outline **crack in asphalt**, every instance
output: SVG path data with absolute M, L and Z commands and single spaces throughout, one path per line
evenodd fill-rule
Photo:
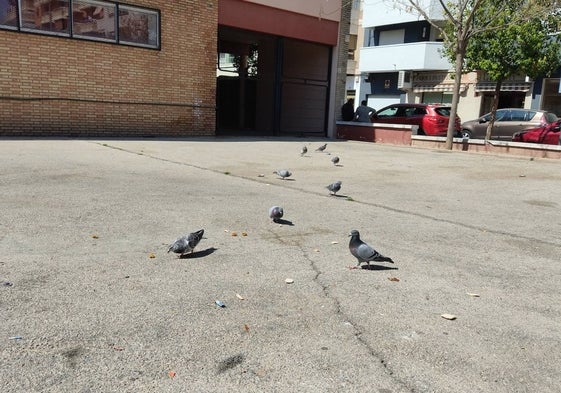
M 329 290 L 329 286 L 321 281 L 320 277 L 323 273 L 316 263 L 310 256 L 306 249 L 299 240 L 293 241 L 289 243 L 285 242 L 281 236 L 272 230 L 268 230 L 272 237 L 280 243 L 291 246 L 296 245 L 304 259 L 308 262 L 315 275 L 312 280 L 320 287 L 325 298 L 329 299 L 333 303 L 334 309 L 334 313 L 339 319 L 348 324 L 353 328 L 355 337 L 359 343 L 367 352 L 370 356 L 378 360 L 386 374 L 399 385 L 412 393 L 416 392 L 415 388 L 411 386 L 403 380 L 399 379 L 394 372 L 388 365 L 386 360 L 382 354 L 376 351 L 366 339 L 363 331 L 353 319 L 348 314 L 344 312 L 340 302 L 335 296 L 332 296 Z

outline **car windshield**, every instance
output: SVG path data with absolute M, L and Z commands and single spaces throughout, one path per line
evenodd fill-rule
M 449 117 L 450 115 L 451 108 L 449 107 L 437 107 L 439 108 L 435 108 L 435 112 L 440 115 L 442 116 Z

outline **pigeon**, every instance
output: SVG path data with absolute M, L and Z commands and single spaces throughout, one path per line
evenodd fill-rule
M 330 191 L 331 196 L 332 195 L 336 195 L 336 194 L 341 188 L 342 181 L 337 181 L 325 187 Z
M 355 269 L 359 267 L 361 262 L 367 262 L 368 266 L 370 266 L 370 261 L 379 262 L 387 262 L 394 263 L 392 259 L 384 256 L 378 252 L 366 243 L 361 241 L 359 232 L 356 230 L 352 230 L 349 235 L 351 239 L 349 243 L 349 249 L 352 255 L 357 258 L 358 263 L 356 267 L 352 267 Z
M 278 175 L 278 176 L 284 180 L 284 179 L 289 177 L 293 174 L 291 172 L 285 169 L 281 169 L 283 170 L 279 170 L 272 172 L 274 173 Z
M 322 145 L 317 148 L 316 151 L 318 151 L 322 152 L 326 149 L 327 145 L 327 143 L 326 143 Z
M 307 153 L 308 150 L 306 146 L 303 146 L 301 150 L 301 151 L 300 155 L 303 156 Z
M 175 253 L 180 254 L 180 257 L 187 253 L 192 253 L 202 238 L 204 233 L 203 229 L 183 236 L 179 238 L 169 247 L 168 252 L 172 251 Z
M 279 206 L 272 206 L 269 210 L 269 216 L 275 223 L 279 221 L 278 220 L 282 218 L 284 213 L 283 210 L 283 208 Z
M 335 166 L 336 165 L 338 164 L 340 160 L 338 156 L 335 156 L 331 158 L 331 160 Z

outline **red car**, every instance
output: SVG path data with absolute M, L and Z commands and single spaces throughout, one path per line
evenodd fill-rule
M 513 134 L 512 140 L 516 142 L 523 142 L 545 144 L 556 145 L 561 144 L 560 136 L 561 134 L 561 120 L 556 121 L 541 127 L 535 128 Z
M 451 108 L 445 105 L 433 104 L 398 103 L 383 108 L 379 110 L 372 116 L 371 121 L 375 123 L 409 124 L 418 126 L 418 135 L 441 136 L 446 136 Z M 461 131 L 461 121 L 457 115 L 455 125 L 456 133 L 459 135 Z

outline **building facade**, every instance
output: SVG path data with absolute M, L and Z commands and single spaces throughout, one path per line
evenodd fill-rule
M 388 2 L 364 2 L 362 10 L 362 29 L 364 33 L 359 61 L 360 82 L 356 93 L 359 100 L 367 99 L 369 106 L 378 109 L 397 102 L 433 103 L 451 103 L 453 91 L 453 66 L 442 54 L 443 44 L 438 30 L 421 17 L 412 9 L 407 9 Z M 559 78 L 541 78 L 535 81 L 530 80 L 524 75 L 517 75 L 502 83 L 498 107 L 511 107 L 541 109 L 548 109 L 561 116 L 561 104 L 559 96 Z M 490 111 L 495 84 L 483 72 L 473 72 L 461 75 L 461 95 L 458 107 L 458 114 L 462 120 L 474 119 Z M 442 10 L 437 0 L 424 0 L 425 7 L 431 20 L 444 22 Z
M 98 0 L 0 0 L 0 136 L 180 136 L 251 132 L 261 135 L 310 135 L 325 136 L 334 133 L 335 82 L 342 0 L 281 1 L 203 0 L 162 1 L 156 0 L 129 0 L 125 2 Z M 230 70 L 219 72 L 224 63 L 230 64 Z

